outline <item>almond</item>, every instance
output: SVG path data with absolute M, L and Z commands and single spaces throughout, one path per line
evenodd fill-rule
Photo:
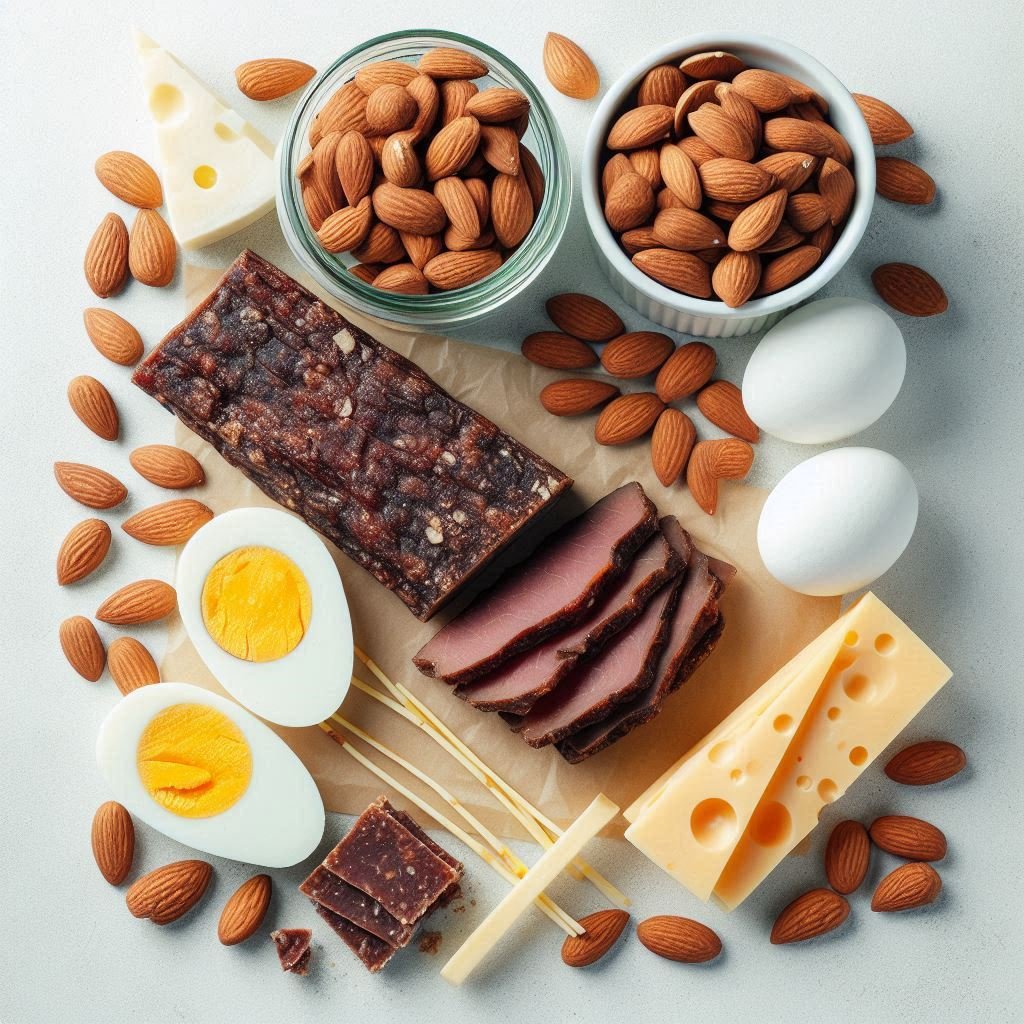
M 698 172 L 704 194 L 711 198 L 738 203 L 749 203 L 759 198 L 775 184 L 775 176 L 760 166 L 743 161 L 723 157 L 710 160 L 701 165 Z
M 619 117 L 613 125 L 606 140 L 607 147 L 612 150 L 631 150 L 646 147 L 666 137 L 673 124 L 673 108 L 659 104 L 650 104 L 628 110 Z
M 539 211 L 543 202 L 545 191 L 545 179 L 543 171 L 537 159 L 529 149 L 519 144 L 519 158 L 521 173 L 526 180 L 533 202 L 535 211 Z
M 501 266 L 501 255 L 492 249 L 483 250 L 460 252 L 444 252 L 430 260 L 423 268 L 423 274 L 434 287 L 444 291 L 453 290 L 467 286 L 489 275 Z
M 381 153 L 381 166 L 385 179 L 398 187 L 407 188 L 417 185 L 421 179 L 422 171 L 415 147 L 415 139 L 412 130 L 393 134 L 385 140 Z
M 751 204 L 732 222 L 728 235 L 728 246 L 736 251 L 752 251 L 759 248 L 772 237 L 782 220 L 789 195 L 785 189 L 777 189 Z
M 621 235 L 619 240 L 623 248 L 630 256 L 647 249 L 660 248 L 660 243 L 654 234 L 653 225 L 647 225 L 639 228 L 631 229 Z
M 828 122 L 822 121 L 816 125 L 819 131 L 825 135 L 830 144 L 830 155 L 838 162 L 848 167 L 853 163 L 853 151 L 846 139 Z
M 694 54 L 684 59 L 679 66 L 682 72 L 689 77 L 695 79 L 723 79 L 732 78 L 744 70 L 746 66 L 742 60 L 733 54 L 721 50 Z
M 720 83 L 716 88 L 716 97 L 724 113 L 741 125 L 752 140 L 755 153 L 761 148 L 763 129 L 761 116 L 751 102 L 740 94 L 730 85 L 726 83 Z
M 429 282 L 420 269 L 410 262 L 392 264 L 374 275 L 373 286 L 383 290 L 406 294 L 429 294 Z
M 717 509 L 718 497 L 718 481 L 722 479 L 741 479 L 746 476 L 753 462 L 754 452 L 747 442 L 733 438 L 719 440 L 701 441 L 695 445 L 687 465 L 687 484 L 695 501 L 709 515 L 714 515 Z
M 755 293 L 761 274 L 761 261 L 757 253 L 733 251 L 730 250 L 715 267 L 712 276 L 712 287 L 716 295 L 730 308 L 739 308 Z
M 646 948 L 657 955 L 670 960 L 685 963 L 703 963 L 713 960 L 721 953 L 722 945 L 720 938 L 712 929 L 697 921 L 677 916 L 663 915 L 648 918 L 637 927 L 637 937 Z
M 117 410 L 109 391 L 101 382 L 90 376 L 82 375 L 72 379 L 67 388 L 68 401 L 76 415 L 86 427 L 103 439 L 113 441 L 119 437 L 119 419 Z
M 588 100 L 596 95 L 600 87 L 600 76 L 593 62 L 581 47 L 565 36 L 550 31 L 545 37 L 542 56 L 545 73 L 552 86 L 561 93 L 572 98 Z
M 906 263 L 888 263 L 878 267 L 873 271 L 871 279 L 877 293 L 891 307 L 907 315 L 924 317 L 942 314 L 948 307 L 948 300 L 940 284 L 924 270 Z
M 530 105 L 528 98 L 517 90 L 500 87 L 493 87 L 484 90 L 469 98 L 465 108 L 466 114 L 475 117 L 481 124 L 499 124 L 516 119 L 529 111 Z
M 348 272 L 366 284 L 372 284 L 383 268 L 380 264 L 368 264 L 360 263 L 349 267 Z
M 764 144 L 771 149 L 778 151 L 796 151 L 817 156 L 829 156 L 832 151 L 831 141 L 814 123 L 791 117 L 778 117 L 768 120 L 764 125 Z
M 679 140 L 678 145 L 698 168 L 710 159 L 717 158 L 721 155 L 703 140 L 694 135 L 689 135 Z
M 646 178 L 655 191 L 661 188 L 662 182 L 660 168 L 660 159 L 657 151 L 653 146 L 631 151 L 628 156 L 631 167 L 635 172 Z
M 71 667 L 86 680 L 94 682 L 100 678 L 104 668 L 106 657 L 102 642 L 92 622 L 83 616 L 77 615 L 64 620 L 60 625 L 59 634 L 61 648 Z
M 87 282 L 94 293 L 101 298 L 108 298 L 120 292 L 124 286 L 128 275 L 129 234 L 123 219 L 116 214 L 111 213 L 106 215 L 92 237 L 87 248 L 84 263 L 84 271 Z
M 786 944 L 805 941 L 832 931 L 845 922 L 850 912 L 850 905 L 844 897 L 830 889 L 820 888 L 805 893 L 795 899 L 780 913 L 773 926 L 770 940 L 772 944 Z
M 129 456 L 130 465 L 146 480 L 158 486 L 171 489 L 182 489 L 202 485 L 205 480 L 204 472 L 199 462 L 189 453 L 179 448 L 167 445 L 154 444 L 136 448 Z
M 588 966 L 598 961 L 608 953 L 624 931 L 630 916 L 626 911 L 608 908 L 588 915 L 580 919 L 579 923 L 585 928 L 584 934 L 577 936 L 568 936 L 563 942 L 561 954 L 563 962 L 571 967 L 580 968 Z
M 141 283 L 154 287 L 163 287 L 169 284 L 174 276 L 177 252 L 175 239 L 165 221 L 155 210 L 140 209 L 136 215 L 131 231 L 129 243 L 129 268 L 133 277 Z
M 487 164 L 499 173 L 515 176 L 520 175 L 521 167 L 519 153 L 521 148 L 516 133 L 512 129 L 498 125 L 485 125 L 480 128 L 480 153 Z
M 490 217 L 494 232 L 500 244 L 506 248 L 512 248 L 520 244 L 529 232 L 533 224 L 534 216 L 533 201 L 527 184 L 523 175 L 497 174 L 491 184 L 491 204 Z M 475 209 L 468 191 L 464 189 L 469 208 Z
M 648 220 L 654 208 L 654 195 L 650 182 L 643 176 L 632 170 L 618 177 L 612 185 L 605 201 L 604 214 L 609 226 L 616 232 L 621 232 L 638 226 Z
M 824 200 L 819 194 L 811 192 L 803 192 L 789 196 L 784 217 L 796 231 L 803 233 L 810 233 L 830 220 L 830 214 L 829 209 Z
M 893 855 L 916 861 L 940 861 L 946 856 L 947 848 L 945 836 L 936 826 L 915 817 L 896 815 L 888 815 L 876 819 L 869 828 L 870 838 L 879 848 Z
M 319 230 L 323 222 L 334 210 L 334 205 L 331 199 L 323 193 L 319 187 L 313 182 L 307 182 L 302 184 L 302 197 L 304 209 L 311 228 L 315 231 Z
M 165 925 L 180 918 L 197 904 L 204 894 L 212 875 L 212 865 L 200 860 L 184 860 L 169 864 L 148 873 L 137 880 L 126 893 L 127 907 L 133 916 L 150 920 L 159 925 Z
M 468 163 L 476 151 L 481 139 L 481 125 L 474 117 L 460 116 L 444 126 L 432 139 L 427 149 L 424 160 L 428 180 L 433 181 L 456 174 Z
M 420 189 L 404 188 L 385 182 L 373 190 L 372 201 L 374 211 L 380 220 L 399 231 L 419 235 L 433 235 L 443 230 L 447 220 L 443 207 L 432 194 Z
M 923 169 L 910 161 L 894 157 L 878 157 L 876 161 L 876 191 L 885 198 L 895 202 L 914 205 L 927 205 L 934 201 L 936 190 L 935 182 Z
M 854 93 L 853 97 L 866 121 L 874 145 L 888 145 L 902 141 L 913 135 L 913 129 L 907 120 L 892 107 L 882 101 L 868 95 Z
M 354 76 L 354 80 L 357 86 L 368 96 L 382 85 L 389 84 L 406 87 L 420 74 L 414 66 L 399 60 L 376 61 L 359 69 Z
M 370 133 L 374 135 L 388 135 L 406 128 L 412 124 L 418 112 L 418 107 L 414 99 L 403 86 L 394 84 L 382 84 L 367 97 L 366 117 Z
M 956 775 L 967 765 L 966 755 L 960 747 L 948 741 L 930 740 L 916 743 L 894 755 L 885 767 L 885 774 L 894 781 L 906 785 L 930 785 L 944 781 Z
M 328 99 L 316 117 L 311 127 L 309 137 L 310 145 L 315 147 L 324 136 L 334 132 L 343 133 L 353 130 L 362 133 L 368 133 L 369 129 L 366 119 L 367 96 L 353 80 L 344 84 Z
M 82 504 L 92 508 L 101 509 L 113 508 L 123 502 L 127 496 L 127 489 L 116 478 L 102 470 L 83 464 L 64 462 L 56 462 L 54 466 L 55 477 L 59 486 L 70 497 Z
M 706 102 L 687 116 L 688 123 L 696 135 L 722 156 L 744 161 L 750 161 L 755 154 L 755 143 L 747 130 L 737 121 L 724 112 L 720 106 L 710 102 Z
M 759 439 L 759 430 L 756 424 L 751 420 L 744 407 L 740 388 L 727 380 L 716 380 L 702 388 L 697 395 L 696 404 L 703 415 L 712 423 L 728 433 L 752 443 L 757 443 Z
M 183 544 L 200 528 L 213 519 L 213 512 L 205 505 L 193 499 L 177 499 L 162 503 L 140 511 L 122 523 L 122 529 L 130 536 L 146 544 L 157 546 L 174 546 Z
M 836 892 L 846 895 L 856 890 L 861 884 L 866 876 L 870 861 L 870 842 L 867 831 L 861 823 L 853 820 L 846 820 L 837 824 L 831 833 L 826 848 L 824 858 L 825 870 L 829 883 Z
M 102 520 L 93 518 L 82 521 L 71 529 L 61 545 L 57 558 L 57 582 L 61 586 L 76 582 L 88 576 L 100 566 L 105 558 L 111 544 L 111 532 L 109 526 Z
M 789 105 L 792 95 L 785 78 L 771 71 L 759 69 L 746 69 L 737 74 L 732 83 L 735 89 L 753 104 L 756 109 L 762 113 L 772 113 L 783 109 Z
M 661 176 L 666 186 L 687 208 L 695 210 L 701 206 L 703 195 L 698 169 L 682 149 L 676 143 L 668 142 L 662 145 L 659 155 L 659 168 Z
M 651 69 L 644 77 L 638 90 L 637 105 L 660 104 L 674 107 L 687 86 L 687 78 L 678 67 L 671 65 L 660 65 Z
M 540 394 L 540 401 L 545 410 L 554 415 L 561 416 L 573 416 L 589 412 L 620 393 L 619 388 L 610 382 L 585 377 L 583 378 L 571 378 L 553 382 L 543 388 Z
M 715 351 L 710 345 L 702 342 L 690 342 L 679 347 L 672 353 L 659 372 L 655 382 L 655 390 L 663 402 L 668 403 L 674 402 L 699 390 L 710 380 L 716 366 L 717 358 Z
M 122 201 L 139 208 L 156 208 L 163 204 L 162 188 L 158 177 L 153 169 L 146 161 L 132 153 L 123 151 L 111 151 L 98 158 L 95 164 L 95 173 L 101 184 Z
M 615 399 L 601 412 L 595 427 L 595 438 L 598 443 L 604 445 L 618 445 L 625 444 L 637 439 L 650 431 L 665 407 L 661 400 L 654 393 L 635 393 L 621 396 Z
M 716 80 L 697 81 L 687 87 L 676 102 L 673 111 L 673 130 L 677 137 L 683 136 L 687 126 L 687 119 L 689 114 L 707 102 L 715 100 L 715 90 L 720 83 Z M 715 158 L 720 155 L 700 139 L 701 146 L 707 147 L 708 152 Z
M 246 62 L 238 66 L 235 71 L 235 80 L 240 91 L 249 98 L 258 101 L 272 101 L 283 97 L 306 85 L 316 73 L 316 69 L 301 61 L 281 58 L 265 58 Z
M 398 232 L 389 226 L 376 221 L 371 227 L 362 244 L 352 252 L 353 256 L 365 264 L 392 264 L 404 261 L 407 256 Z
M 601 362 L 605 370 L 613 376 L 626 379 L 632 379 L 647 376 L 660 367 L 672 353 L 675 347 L 672 339 L 664 334 L 651 331 L 626 332 L 608 343 L 601 356 Z
M 852 174 L 844 165 L 831 158 L 826 158 L 821 168 L 818 179 L 819 191 L 828 211 L 831 225 L 838 225 L 845 219 L 851 207 L 856 190 L 856 184 Z M 818 225 L 814 230 L 823 225 Z M 800 231 L 799 225 L 795 225 Z
M 230 897 L 222 910 L 218 925 L 218 938 L 223 945 L 235 945 L 247 940 L 260 928 L 267 911 L 272 893 L 272 882 L 270 876 L 262 873 L 247 880 Z
M 114 801 L 107 801 L 98 808 L 92 821 L 91 842 L 93 855 L 103 877 L 112 885 L 119 885 L 131 871 L 135 847 L 135 833 L 133 821 L 128 811 L 120 804 Z
M 686 251 L 696 251 L 725 245 L 726 233 L 716 222 L 691 209 L 685 208 L 672 208 L 659 211 L 654 222 L 654 233 L 661 245 L 675 250 Z
M 757 162 L 756 166 L 775 177 L 778 185 L 790 192 L 794 192 L 806 183 L 819 166 L 820 158 L 806 153 L 789 151 L 770 154 Z
M 493 249 L 495 242 L 494 230 L 488 229 L 475 237 L 465 236 L 450 226 L 444 233 L 443 237 L 444 247 L 454 252 L 463 252 L 473 250 Z
M 545 306 L 548 316 L 561 331 L 581 340 L 600 343 L 624 333 L 625 327 L 620 317 L 605 303 L 588 295 L 577 293 L 565 293 L 549 297 Z
M 835 235 L 835 229 L 831 223 L 826 223 L 812 234 L 808 239 L 809 243 L 820 250 L 823 256 L 827 254 L 831 249 L 834 243 Z
M 115 639 L 110 645 L 107 661 L 111 676 L 122 695 L 126 695 L 142 686 L 160 683 L 160 673 L 155 661 L 150 653 L 141 642 L 133 637 L 123 636 Z
M 373 205 L 369 196 L 365 196 L 356 206 L 348 206 L 333 213 L 325 219 L 317 233 L 318 240 L 326 251 L 332 253 L 347 252 L 361 245 L 365 239 L 373 222 Z
M 695 255 L 664 248 L 643 250 L 633 255 L 632 263 L 650 277 L 669 288 L 699 298 L 711 298 L 710 273 L 706 264 Z
M 324 135 L 312 151 L 313 165 L 311 173 L 311 180 L 325 198 L 328 215 L 340 209 L 344 205 L 345 200 L 338 174 L 338 151 L 345 136 L 349 132 L 333 131 Z
M 489 70 L 481 60 L 467 51 L 449 47 L 439 47 L 426 51 L 419 60 L 418 69 L 420 73 L 436 79 L 475 79 L 487 75 Z
M 90 307 L 85 310 L 83 315 L 86 332 L 96 349 L 108 359 L 120 365 L 128 366 L 134 364 L 143 354 L 143 343 L 138 331 L 127 321 L 112 311 L 99 307 Z
M 784 218 L 775 233 L 762 245 L 756 251 L 760 254 L 770 254 L 791 249 L 805 241 L 806 236 L 793 228 Z M 820 232 L 826 229 L 831 230 L 831 224 L 827 223 L 816 231 L 813 237 L 817 237 Z
M 447 80 L 439 83 L 437 87 L 439 91 L 439 103 L 442 126 L 446 126 L 459 117 L 465 116 L 465 110 L 470 98 L 479 92 L 478 87 L 472 81 L 458 80 Z
M 821 251 L 813 245 L 802 245 L 785 252 L 766 263 L 763 268 L 759 286 L 755 294 L 759 296 L 775 293 L 789 286 L 807 274 L 821 260 Z
M 436 234 L 424 235 L 400 231 L 400 237 L 411 262 L 420 270 L 431 260 L 442 252 L 443 248 L 440 236 Z
M 335 152 L 335 163 L 336 171 L 341 188 L 346 200 L 350 206 L 357 206 L 362 199 L 369 195 L 374 173 L 374 154 L 364 136 L 358 132 L 350 131 L 342 135 Z
M 722 200 L 708 199 L 704 204 L 703 208 L 706 214 L 721 222 L 731 224 L 748 205 L 743 203 L 730 203 Z
M 135 625 L 160 620 L 171 614 L 176 608 L 176 594 L 174 588 L 165 582 L 153 579 L 144 579 L 127 585 L 114 593 L 101 604 L 95 616 L 102 621 L 114 625 Z
M 651 450 L 652 466 L 661 483 L 667 487 L 679 479 L 686 465 L 696 439 L 695 427 L 689 417 L 679 410 L 668 408 L 663 411 L 656 422 L 651 439 Z
M 917 908 L 933 903 L 940 894 L 942 886 L 941 877 L 929 863 L 913 862 L 901 866 L 882 879 L 875 890 L 871 903 L 871 910 L 878 912 L 898 912 Z
M 421 141 L 434 127 L 440 105 L 440 94 L 437 84 L 428 75 L 416 74 L 405 87 L 417 104 L 417 114 L 409 131 L 416 142 Z M 451 86 L 473 85 L 471 83 L 451 81 L 444 84 Z
M 598 358 L 592 349 L 583 342 L 569 335 L 551 331 L 542 331 L 531 334 L 523 341 L 521 350 L 524 357 L 538 365 L 554 369 L 580 369 L 589 367 L 597 364 Z
M 789 87 L 793 103 L 803 103 L 817 101 L 824 105 L 824 112 L 827 112 L 827 105 L 823 99 L 812 89 L 804 83 L 793 77 L 780 72 L 775 72 Z

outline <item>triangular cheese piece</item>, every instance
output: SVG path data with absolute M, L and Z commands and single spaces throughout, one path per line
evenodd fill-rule
M 237 232 L 263 216 L 275 206 L 275 173 L 274 146 L 242 117 L 222 102 L 168 51 L 136 29 L 135 40 L 141 67 L 147 105 L 154 121 L 161 161 L 161 176 L 171 229 L 183 249 L 201 248 Z

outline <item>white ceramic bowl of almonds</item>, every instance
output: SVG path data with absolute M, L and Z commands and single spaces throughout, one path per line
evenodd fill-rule
M 618 294 L 642 315 L 675 331 L 707 337 L 735 337 L 763 330 L 781 318 L 787 310 L 809 299 L 845 265 L 866 231 L 875 193 L 875 155 L 867 125 L 851 94 L 834 75 L 808 54 L 785 42 L 750 33 L 718 32 L 695 35 L 666 45 L 633 66 L 608 89 L 594 117 L 584 147 L 582 173 L 584 209 L 599 264 Z M 634 105 L 636 91 L 650 70 L 661 65 L 678 65 L 690 55 L 721 51 L 735 55 L 748 67 L 782 73 L 810 87 L 827 101 L 829 121 L 848 143 L 853 155 L 850 167 L 857 189 L 848 213 L 829 250 L 806 276 L 780 291 L 749 299 L 736 309 L 714 298 L 697 298 L 665 286 L 636 267 L 606 220 L 601 176 L 609 155 L 607 144 L 610 129 L 624 111 Z

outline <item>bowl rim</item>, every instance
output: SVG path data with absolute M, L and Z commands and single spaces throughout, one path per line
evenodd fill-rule
M 689 35 L 659 47 L 634 64 L 608 88 L 591 121 L 582 150 L 581 189 L 584 211 L 591 236 L 610 267 L 647 299 L 691 315 L 724 321 L 748 319 L 780 312 L 802 302 L 817 292 L 845 266 L 863 237 L 871 215 L 875 192 L 875 151 L 866 122 L 850 91 L 819 60 L 788 42 L 756 32 L 714 31 Z M 670 289 L 642 272 L 632 263 L 605 221 L 599 196 L 598 163 L 610 123 L 626 96 L 653 67 L 694 53 L 732 48 L 741 50 L 758 49 L 787 60 L 812 73 L 824 88 L 819 90 L 831 106 L 841 107 L 852 128 L 843 134 L 853 151 L 857 190 L 849 218 L 830 252 L 806 278 L 779 292 L 746 302 L 738 308 L 727 307 L 723 301 L 696 298 Z

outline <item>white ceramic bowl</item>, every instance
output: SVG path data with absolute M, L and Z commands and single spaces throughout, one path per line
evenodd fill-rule
M 582 193 L 587 221 L 599 264 L 620 296 L 645 317 L 678 332 L 708 337 L 735 337 L 762 330 L 779 320 L 786 311 L 811 297 L 845 265 L 862 238 L 870 216 L 875 192 L 875 155 L 867 125 L 849 91 L 824 66 L 803 51 L 784 42 L 756 34 L 737 32 L 714 32 L 690 36 L 664 46 L 637 63 L 609 88 L 594 116 L 583 150 Z M 731 309 L 722 302 L 689 297 L 661 285 L 634 266 L 605 221 L 600 190 L 600 170 L 608 129 L 630 94 L 650 68 L 663 63 L 677 63 L 690 54 L 719 50 L 731 51 L 753 67 L 779 71 L 799 79 L 819 92 L 829 102 L 831 123 L 846 138 L 853 151 L 857 193 L 847 221 L 828 256 L 805 278 L 781 292 L 746 302 L 740 309 Z

